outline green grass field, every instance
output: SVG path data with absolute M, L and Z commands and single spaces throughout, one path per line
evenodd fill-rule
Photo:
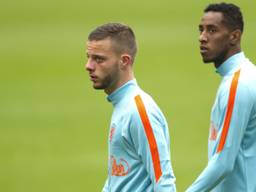
M 93 90 L 84 67 L 86 61 L 85 52 L 85 43 L 89 32 L 98 25 L 111 21 L 128 23 L 133 28 L 136 34 L 139 47 L 135 68 L 135 74 L 138 82 L 143 89 L 152 95 L 163 111 L 168 121 L 171 135 L 172 164 L 177 178 L 177 191 L 184 191 L 200 172 L 207 162 L 207 144 L 210 110 L 220 78 L 215 72 L 213 65 L 204 65 L 201 60 L 198 45 L 198 24 L 204 8 L 210 1 L 205 0 L 183 1 L 166 0 L 152 1 L 138 1 L 134 0 L 124 1 L 113 0 L 105 1 L 85 0 L 63 1 L 58 0 L 54 1 L 11 0 L 0 2 L 0 156 L 0 192 L 96 192 L 101 190 L 107 175 L 107 140 L 108 128 L 112 110 L 111 104 L 106 101 L 106 95 L 101 91 Z M 242 46 L 247 56 L 256 64 L 256 36 L 256 24 L 255 3 L 250 0 L 234 0 L 243 10 L 245 22 L 245 29 Z

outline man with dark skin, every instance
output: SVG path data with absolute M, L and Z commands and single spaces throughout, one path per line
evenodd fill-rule
M 205 192 L 209 191 L 220 192 L 256 192 L 256 184 L 255 180 L 256 176 L 256 117 L 256 68 L 245 56 L 241 49 L 240 43 L 243 30 L 243 18 L 239 7 L 233 4 L 220 3 L 218 4 L 211 4 L 204 10 L 204 14 L 199 25 L 200 37 L 199 35 L 200 51 L 202 58 L 205 63 L 214 63 L 217 72 L 222 76 L 222 80 L 217 92 L 216 98 L 211 113 L 210 132 L 208 140 L 208 164 L 196 180 L 187 190 L 187 192 Z

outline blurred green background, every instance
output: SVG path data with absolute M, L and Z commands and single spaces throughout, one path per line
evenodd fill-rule
M 92 0 L 76 0 L 72 1 L 48 0 L 8 0 L 0 0 L 0 160 L 0 192 L 64 192 L 101 191 L 107 175 L 107 137 L 112 108 L 111 104 L 107 102 L 105 93 L 93 90 L 84 66 L 86 61 L 85 50 L 85 45 L 88 33 L 98 25 L 109 22 L 121 22 L 129 24 L 135 31 L 139 47 L 135 68 L 135 74 L 138 82 L 143 89 L 152 95 L 163 111 L 168 121 L 171 135 L 171 145 L 172 163 L 177 179 L 177 191 L 184 191 L 192 182 L 204 167 L 207 161 L 207 142 L 210 112 L 220 78 L 212 65 L 204 65 L 201 60 L 198 45 L 198 25 L 204 9 L 208 3 L 217 1 L 198 0 L 190 1 L 160 0 L 156 1 L 136 0 L 123 1 L 119 0 L 100 1 Z M 234 0 L 241 8 L 244 14 L 245 26 L 242 47 L 248 57 L 256 64 L 256 36 L 256 25 L 255 2 L 250 0 Z

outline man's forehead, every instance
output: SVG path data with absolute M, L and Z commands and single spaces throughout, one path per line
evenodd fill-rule
M 206 12 L 201 19 L 200 25 L 213 25 L 213 26 L 224 24 L 222 23 L 223 21 L 223 14 L 221 12 L 217 12 L 209 11 L 210 12 Z
M 88 40 L 86 44 L 87 46 L 87 50 L 90 51 L 106 51 L 111 50 L 112 44 L 111 40 L 108 37 L 107 39 L 99 40 Z

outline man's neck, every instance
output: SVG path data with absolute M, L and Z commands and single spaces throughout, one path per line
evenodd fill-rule
M 220 66 L 223 64 L 221 63 L 223 63 L 232 56 L 240 52 L 241 52 L 241 51 L 240 47 L 235 48 L 237 49 L 231 50 L 227 53 L 225 57 L 223 57 L 220 59 L 214 62 L 214 65 L 216 69 Z

